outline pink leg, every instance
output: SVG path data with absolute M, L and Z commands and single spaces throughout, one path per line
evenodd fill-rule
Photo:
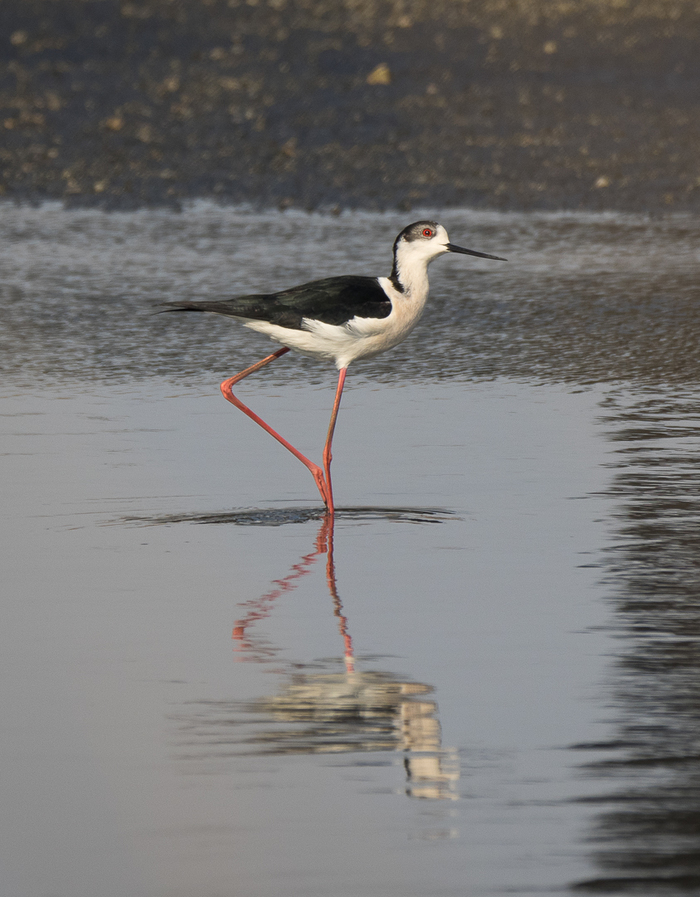
M 313 476 L 325 505 L 332 514 L 332 497 L 325 481 L 323 472 L 320 467 L 312 462 L 307 458 L 250 409 L 233 394 L 232 387 L 247 376 L 257 371 L 269 363 L 290 351 L 288 347 L 283 348 L 268 356 L 233 377 L 226 380 L 221 384 L 220 388 L 224 398 L 238 408 L 276 439 L 306 466 Z
M 334 515 L 334 509 L 330 471 L 330 467 L 332 458 L 331 446 L 344 385 L 347 369 L 347 367 L 340 370 L 338 380 L 335 398 L 328 431 L 327 438 L 323 454 L 323 460 L 325 475 L 325 480 L 328 492 L 328 500 L 326 503 L 330 515 Z

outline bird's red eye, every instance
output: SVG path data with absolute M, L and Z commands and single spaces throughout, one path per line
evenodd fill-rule
M 422 233 L 424 237 L 431 237 L 433 236 L 433 232 L 430 228 L 427 228 L 423 229 Z

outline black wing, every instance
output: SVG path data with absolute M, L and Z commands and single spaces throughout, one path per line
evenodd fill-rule
M 375 278 L 348 275 L 317 280 L 275 294 L 243 296 L 228 300 L 211 302 L 189 302 L 175 303 L 166 311 L 191 311 L 210 312 L 235 317 L 266 321 L 291 329 L 303 329 L 302 323 L 305 318 L 340 326 L 355 317 L 384 318 L 391 314 L 391 302 Z

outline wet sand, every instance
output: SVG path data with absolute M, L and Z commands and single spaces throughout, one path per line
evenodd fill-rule
M 589 0 L 579 3 L 522 2 L 505 4 L 493 0 L 341 3 L 305 0 L 139 0 L 116 2 L 3 0 L 0 17 L 0 194 L 17 199 L 61 198 L 73 205 L 131 208 L 205 197 L 261 207 L 407 209 L 423 206 L 516 209 L 607 209 L 654 212 L 700 209 L 700 111 L 700 7 L 695 0 Z

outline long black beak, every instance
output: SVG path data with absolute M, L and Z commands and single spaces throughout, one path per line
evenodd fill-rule
M 450 243 L 445 244 L 448 251 L 458 253 L 464 254 L 481 258 L 496 260 L 506 261 L 507 259 L 500 257 L 463 248 Z

